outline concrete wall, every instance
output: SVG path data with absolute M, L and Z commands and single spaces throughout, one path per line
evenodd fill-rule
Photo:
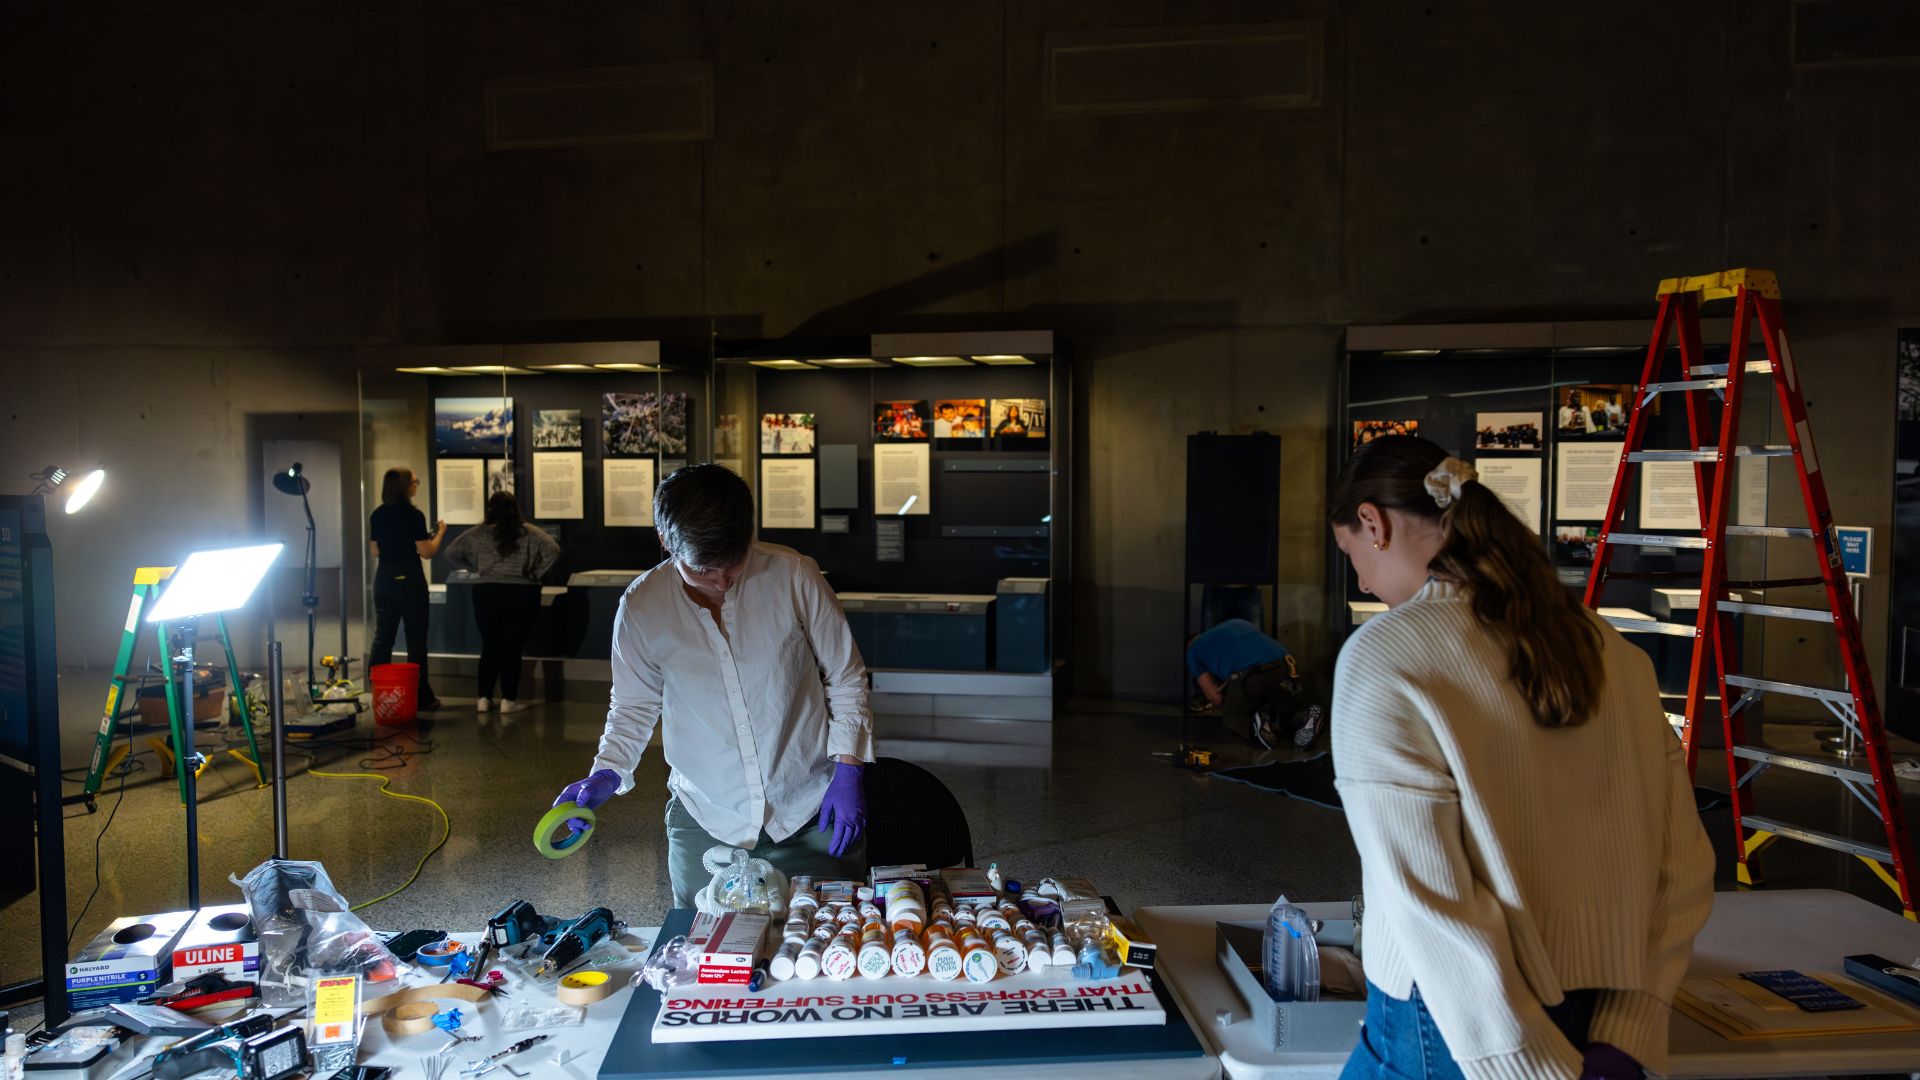
M 1177 695 L 1182 496 L 1179 460 L 1185 434 L 1270 429 L 1286 437 L 1283 635 L 1311 652 L 1322 644 L 1320 494 L 1341 327 L 1356 322 L 1645 317 L 1658 277 L 1751 263 L 1780 271 L 1840 518 L 1886 527 L 1890 513 L 1892 328 L 1920 319 L 1920 174 L 1909 166 L 1920 79 L 1900 62 L 1795 64 L 1795 20 L 1817 6 L 1755 0 L 1578 8 L 1520 2 L 433 2 L 188 5 L 22 0 L 0 14 L 0 339 L 34 408 L 79 404 L 43 395 L 31 373 L 48 356 L 83 366 L 255 346 L 317 369 L 345 361 L 298 346 L 650 336 L 714 313 L 764 335 L 977 327 L 1051 328 L 1075 344 L 1084 412 L 1075 689 L 1084 694 L 1170 700 Z M 1073 114 L 1049 107 L 1048 43 L 1151 27 L 1293 25 L 1319 19 L 1317 104 L 1283 108 Z M 534 151 L 488 152 L 484 137 L 486 79 L 556 70 L 701 61 L 712 66 L 713 139 Z M 277 411 L 296 393 L 245 370 L 269 353 L 228 353 L 217 393 L 273 384 Z M 201 351 L 32 351 L 24 347 L 181 345 Z M 1878 656 L 1884 595 L 1869 593 Z

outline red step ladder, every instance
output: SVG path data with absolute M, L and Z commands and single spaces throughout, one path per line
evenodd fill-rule
M 1693 639 L 1684 715 L 1677 718 L 1690 776 L 1696 759 L 1696 729 L 1710 703 L 1716 701 L 1724 734 L 1741 884 L 1752 885 L 1759 879 L 1754 857 L 1779 838 L 1793 839 L 1857 857 L 1898 894 L 1908 919 L 1916 919 L 1911 846 L 1847 579 L 1843 572 L 1827 493 L 1810 432 L 1802 391 L 1782 320 L 1778 282 L 1770 270 L 1738 269 L 1702 276 L 1661 281 L 1656 318 L 1626 433 L 1625 447 L 1595 551 L 1584 603 L 1597 610 L 1610 578 L 1628 579 L 1610 566 L 1616 547 L 1653 547 L 1701 551 L 1698 621 L 1693 625 L 1611 616 L 1617 628 Z M 1845 676 L 1839 688 L 1793 684 L 1741 673 L 1732 624 L 1735 615 L 1829 624 L 1837 640 Z M 1784 822 L 1757 814 L 1751 782 L 1774 766 L 1830 777 L 1874 811 L 1884 827 L 1883 845 Z M 1827 756 L 1791 753 L 1748 741 L 1744 713 L 1769 694 L 1816 700 L 1861 742 L 1866 767 Z M 1699 535 L 1624 531 L 1627 499 L 1639 466 L 1660 461 L 1692 464 L 1702 526 Z M 1792 458 L 1809 526 L 1787 527 L 1730 523 L 1739 457 Z M 1742 582 L 1728 581 L 1727 541 L 1741 537 L 1812 542 L 1817 556 L 1818 577 Z M 1774 386 L 1788 440 L 1787 445 L 1743 446 L 1738 441 L 1744 380 L 1749 373 L 1768 377 Z M 1658 398 L 1678 394 L 1685 400 L 1689 447 L 1682 449 L 1645 449 L 1647 410 Z M 1728 364 L 1707 363 L 1702 347 L 1699 310 L 1704 302 L 1730 298 L 1735 302 Z M 1748 591 L 1822 585 L 1827 606 L 1810 608 L 1751 602 Z M 1664 377 L 1669 336 L 1677 338 L 1681 370 L 1673 380 Z M 1749 358 L 1749 322 L 1756 323 L 1765 358 Z

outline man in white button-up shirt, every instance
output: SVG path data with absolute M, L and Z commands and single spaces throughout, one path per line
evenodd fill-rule
M 633 770 L 658 726 L 670 770 L 666 822 L 675 906 L 688 906 L 710 876 L 700 861 L 714 844 L 744 848 L 788 874 L 864 878 L 864 768 L 873 755 L 865 668 L 837 599 L 813 561 L 790 549 L 754 541 L 753 496 L 743 479 L 718 464 L 676 470 L 655 491 L 655 518 L 667 560 L 632 582 L 621 601 L 613 632 L 611 706 L 591 776 L 566 788 L 559 800 L 593 808 L 633 787 Z

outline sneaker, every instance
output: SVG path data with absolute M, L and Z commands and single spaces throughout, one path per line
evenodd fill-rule
M 1324 716 L 1324 709 L 1317 704 L 1309 707 L 1295 718 L 1298 725 L 1293 734 L 1293 742 L 1296 749 L 1306 749 L 1313 743 L 1320 730 Z
M 492 706 L 489 698 L 481 697 L 476 699 L 475 706 L 476 712 L 484 713 L 490 710 Z
M 518 712 L 532 707 L 530 703 L 502 698 L 500 702 L 498 711 L 503 714 Z
M 1262 707 L 1255 710 L 1252 716 L 1251 733 L 1264 749 L 1274 750 L 1277 739 L 1271 711 L 1267 708 Z

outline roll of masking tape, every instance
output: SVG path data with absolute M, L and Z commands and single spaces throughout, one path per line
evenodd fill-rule
M 534 831 L 534 846 L 544 856 L 550 859 L 564 858 L 584 846 L 592 835 L 596 819 L 593 811 L 568 801 L 554 807 L 541 818 Z M 589 827 L 584 831 L 574 834 L 565 824 L 570 817 L 585 820 Z M 564 831 L 568 834 L 557 843 L 552 839 L 557 831 Z
M 614 991 L 616 985 L 605 971 L 589 970 L 567 975 L 560 980 L 557 995 L 562 1004 L 572 1006 L 586 1006 L 605 999 Z
M 438 1005 L 432 1002 L 414 1002 L 401 1005 L 382 1013 L 382 1026 L 388 1036 L 403 1036 L 423 1033 L 434 1029 L 433 1019 L 439 1011 Z

